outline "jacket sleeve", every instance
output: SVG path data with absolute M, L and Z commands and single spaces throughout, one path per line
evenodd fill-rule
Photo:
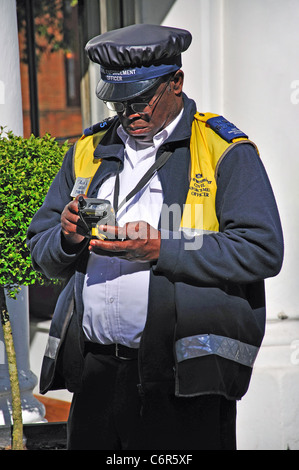
M 219 231 L 201 235 L 188 240 L 181 234 L 176 233 L 162 232 L 161 250 L 158 261 L 154 269 L 157 274 L 160 272 L 174 280 L 205 285 L 217 286 L 223 283 L 250 283 L 274 276 L 280 271 L 283 258 L 283 238 L 280 220 L 276 203 L 268 177 L 259 156 L 253 146 L 249 144 L 243 144 L 236 147 L 227 154 L 219 166 L 217 183 L 216 212 L 219 223 Z
M 66 154 L 61 168 L 54 180 L 41 207 L 34 216 L 27 231 L 27 244 L 29 248 L 34 269 L 42 273 L 49 278 L 67 279 L 72 273 L 76 262 L 82 251 L 82 245 L 78 246 L 76 251 L 66 250 L 65 246 L 62 242 L 62 236 L 60 220 L 61 214 L 64 208 L 72 199 L 70 195 L 74 184 L 74 180 L 72 172 L 72 157 L 73 149 L 71 148 Z

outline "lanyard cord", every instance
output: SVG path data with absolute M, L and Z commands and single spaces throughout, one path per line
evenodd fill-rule
M 122 202 L 118 205 L 119 190 L 119 171 L 117 172 L 115 185 L 114 192 L 114 203 L 113 203 L 115 214 L 120 210 L 123 205 L 127 202 L 143 188 L 156 172 L 160 170 L 168 160 L 173 153 L 165 151 L 155 162 L 144 175 L 130 193 L 124 198 Z

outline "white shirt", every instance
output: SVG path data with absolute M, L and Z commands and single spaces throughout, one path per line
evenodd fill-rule
M 138 347 L 140 339 L 144 326 L 147 312 L 149 280 L 151 263 L 140 263 L 123 260 L 116 257 L 100 256 L 90 252 L 83 290 L 84 313 L 83 318 L 83 330 L 88 340 L 104 344 L 118 343 L 131 347 Z M 156 135 L 151 143 L 139 143 L 125 132 L 121 125 L 117 132 L 125 144 L 124 167 L 119 180 L 120 184 L 119 203 L 124 199 L 155 161 L 157 151 L 176 126 L 182 115 L 182 111 L 172 123 Z M 118 224 L 121 226 L 128 222 L 144 220 L 157 229 L 163 202 L 163 196 L 161 184 L 157 173 L 145 187 L 121 208 L 118 214 Z M 101 186 L 98 192 L 97 198 L 108 199 L 112 204 L 115 184 L 115 176 L 110 176 Z

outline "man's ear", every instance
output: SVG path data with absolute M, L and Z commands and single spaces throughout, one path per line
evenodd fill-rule
M 174 90 L 176 94 L 180 94 L 182 91 L 184 79 L 184 73 L 181 69 L 176 72 L 172 81 L 173 81 L 173 90 Z

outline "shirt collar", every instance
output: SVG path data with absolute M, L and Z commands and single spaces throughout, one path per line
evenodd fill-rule
M 126 148 L 129 147 L 135 150 L 139 147 L 144 148 L 155 147 L 156 151 L 171 134 L 179 122 L 183 114 L 183 108 L 176 118 L 166 127 L 157 133 L 153 138 L 153 142 L 138 142 L 126 132 L 121 124 L 120 125 L 117 130 L 119 136 L 123 142 Z

